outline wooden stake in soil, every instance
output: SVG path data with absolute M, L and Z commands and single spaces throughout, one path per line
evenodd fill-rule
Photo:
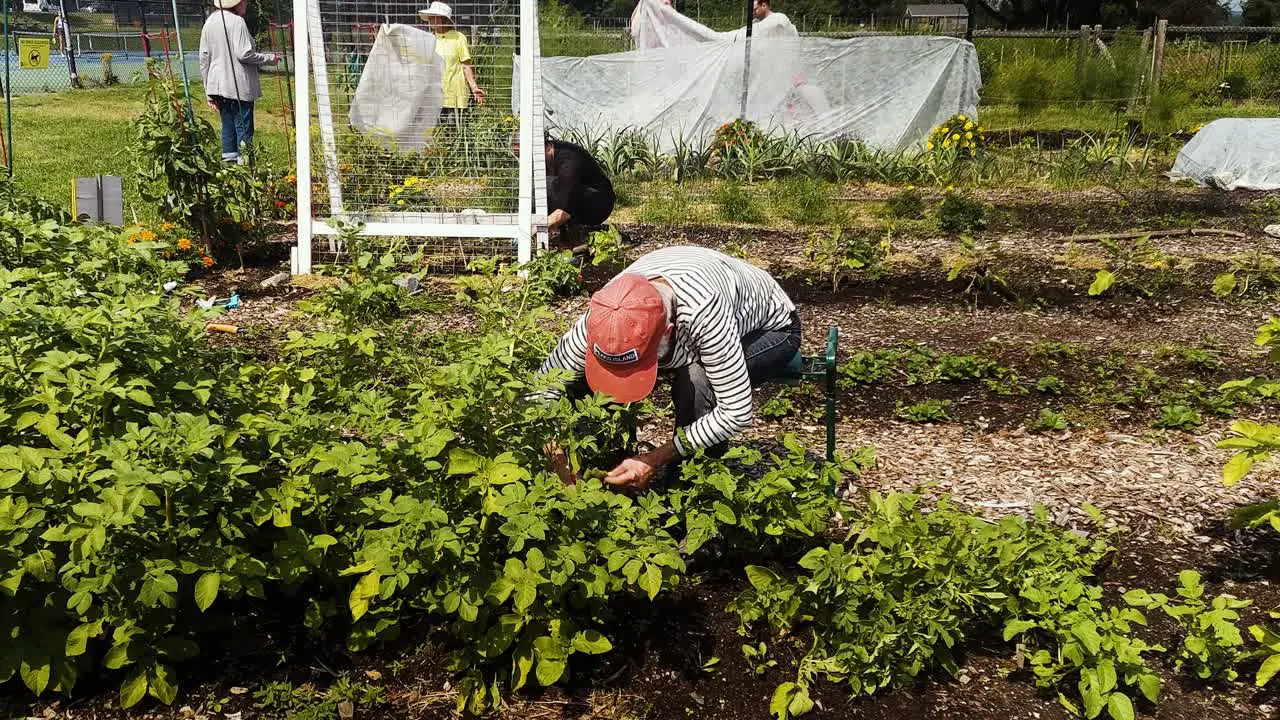
M 1151 83 L 1151 99 L 1159 95 L 1159 88 L 1164 68 L 1164 60 L 1168 22 L 1165 18 L 1157 21 Z

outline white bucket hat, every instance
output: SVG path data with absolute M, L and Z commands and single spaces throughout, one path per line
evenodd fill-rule
M 214 7 L 221 10 L 228 10 L 233 8 L 245 1 L 243 0 L 213 0 Z
M 424 19 L 428 16 L 437 16 L 451 21 L 452 17 L 452 11 L 451 6 L 443 2 L 437 0 L 432 2 L 428 8 L 424 10 L 419 10 L 418 14 Z

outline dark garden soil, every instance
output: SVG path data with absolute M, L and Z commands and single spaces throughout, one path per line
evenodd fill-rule
M 1212 388 L 1229 379 L 1274 372 L 1251 348 L 1254 330 L 1276 306 L 1266 297 L 1218 299 L 1207 291 L 1224 255 L 1259 244 L 1276 254 L 1280 247 L 1258 234 L 1251 200 L 1196 191 L 1171 193 L 1173 205 L 1155 203 L 1116 221 L 1129 228 L 1158 214 L 1196 214 L 1196 225 L 1248 229 L 1247 239 L 1180 238 L 1166 249 L 1192 262 L 1150 298 L 1131 292 L 1100 300 L 1085 293 L 1093 272 L 1058 263 L 1079 220 L 1028 198 L 982 237 L 1003 237 L 1008 253 L 1001 266 L 1010 293 L 970 293 L 945 279 L 939 260 L 952 242 L 947 239 L 894 240 L 903 259 L 877 280 L 853 278 L 833 293 L 822 274 L 802 261 L 808 233 L 732 228 L 627 228 L 629 258 L 662 245 L 748 243 L 749 259 L 772 269 L 801 308 L 808 352 L 817 351 L 828 325 L 841 327 L 843 360 L 854 352 L 922 345 L 938 352 L 981 355 L 1012 371 L 1026 384 L 1049 374 L 1064 380 L 1065 395 L 999 394 L 980 381 L 910 385 L 903 376 L 842 390 L 838 409 L 841 448 L 875 443 L 881 461 L 854 485 L 863 490 L 927 482 L 991 512 L 1026 512 L 1029 502 L 1045 502 L 1054 514 L 1093 501 L 1128 529 L 1099 575 L 1112 600 L 1134 587 L 1168 592 L 1182 568 L 1199 568 L 1213 593 L 1228 592 L 1254 601 L 1244 624 L 1265 621 L 1267 610 L 1280 606 L 1280 534 L 1227 531 L 1223 522 L 1231 507 L 1275 490 L 1221 489 L 1216 472 L 1228 455 L 1212 448 L 1228 419 L 1208 420 L 1201 431 L 1150 434 L 1151 405 L 1100 405 L 1086 397 L 1103 358 L 1117 357 L 1124 377 L 1142 365 L 1177 386 L 1192 379 Z M 726 558 L 700 568 L 691 584 L 652 603 L 620 601 L 614 608 L 614 652 L 574 663 L 567 686 L 520 694 L 499 715 L 506 718 L 766 719 L 772 689 L 791 678 L 804 646 L 765 638 L 778 665 L 757 678 L 740 651 L 739 623 L 724 608 L 743 588 L 742 559 Z M 317 637 L 298 627 L 299 609 L 282 606 L 214 629 L 218 649 L 183 669 L 183 691 L 173 709 L 149 704 L 130 714 L 114 708 L 115 690 L 86 679 L 72 700 L 34 703 L 11 682 L 0 695 L 0 717 L 122 718 L 127 717 L 245 720 L 298 715 L 266 707 L 253 696 L 275 680 L 324 691 L 341 675 L 382 690 L 385 701 L 355 706 L 353 718 L 450 718 L 454 701 L 445 645 L 427 617 L 410 617 L 395 647 L 349 656 L 340 638 Z M 852 699 L 836 684 L 820 687 L 816 719 L 1068 720 L 1056 698 L 1040 692 L 996 632 L 979 630 L 967 643 L 959 677 L 934 676 L 872 698 Z M 286 331 L 307 326 L 294 310 L 315 285 L 262 288 L 261 281 L 288 267 L 272 266 L 216 273 L 197 281 L 206 296 L 238 291 L 245 305 L 224 315 L 241 332 L 216 339 L 267 356 Z M 1140 706 L 1140 716 L 1172 720 L 1246 720 L 1280 718 L 1280 695 L 1242 682 L 1209 687 L 1161 665 L 1165 693 L 1158 707 Z M 756 424 L 756 438 L 797 430 L 808 442 L 820 437 L 819 397 L 800 389 L 794 416 Z M 1084 427 L 1050 436 L 1028 434 L 1022 427 L 1041 407 L 1075 408 Z M 899 406 L 925 399 L 951 400 L 951 420 L 934 426 L 904 425 L 895 418 Z M 428 287 L 445 309 L 424 319 L 425 327 L 465 327 L 466 314 L 449 308 L 450 285 L 441 281 Z M 1165 346 L 1210 350 L 1220 365 L 1209 369 L 1158 351 Z M 1173 627 L 1157 622 L 1139 634 L 1154 642 L 1173 644 Z M 586 290 L 598 288 L 618 269 L 585 267 Z M 1072 200 L 1086 219 L 1113 199 Z M 1079 349 L 1067 358 L 1036 351 L 1050 341 Z M 557 308 L 566 315 L 582 310 L 580 296 Z M 1264 417 L 1276 408 L 1242 408 L 1250 418 Z

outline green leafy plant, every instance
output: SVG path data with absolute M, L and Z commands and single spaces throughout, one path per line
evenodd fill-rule
M 795 408 L 789 389 L 784 387 L 777 392 L 772 398 L 761 406 L 760 411 L 760 416 L 771 419 L 777 419 L 785 417 L 794 412 Z
M 1043 432 L 1050 431 L 1060 431 L 1068 429 L 1069 424 L 1065 417 L 1060 413 L 1050 409 L 1046 408 L 1040 410 L 1037 416 L 1029 424 L 1030 430 Z
M 1203 425 L 1203 416 L 1196 410 L 1186 405 L 1177 404 L 1163 406 L 1160 411 L 1160 415 L 1154 422 L 1154 426 L 1158 428 L 1183 430 L 1190 431 L 1197 429 Z
M 0 214 L 0 527 L 0 683 L 17 677 L 35 693 L 68 692 L 88 672 L 118 683 L 120 704 L 131 707 L 149 696 L 169 704 L 181 694 L 180 671 L 231 623 L 277 614 L 345 639 L 348 651 L 359 652 L 396 637 L 407 613 L 426 613 L 449 639 L 461 708 L 477 713 L 530 682 L 550 686 L 569 675 L 574 655 L 607 653 L 615 597 L 653 599 L 684 581 L 683 545 L 690 552 L 717 535 L 745 552 L 794 544 L 826 529 L 835 506 L 832 490 L 861 460 L 820 461 L 787 436 L 773 455 L 739 448 L 720 458 L 686 458 L 683 483 L 667 493 L 627 497 L 604 486 L 597 470 L 628 445 L 638 405 L 619 406 L 601 397 L 547 397 L 565 379 L 535 372 L 555 339 L 549 268 L 476 260 L 455 301 L 477 320 L 463 332 L 426 321 L 397 283 L 397 262 L 366 247 L 354 228 L 344 230 L 349 263 L 331 270 L 339 282 L 311 299 L 312 323 L 290 332 L 265 361 L 210 343 L 203 325 L 219 311 L 184 311 L 184 296 L 160 289 L 189 270 L 159 241 L 5 211 Z M 544 448 L 555 438 L 580 481 L 567 487 L 548 467 Z M 292 705 L 293 691 L 276 687 L 262 702 Z M 342 700 L 365 703 L 366 692 L 351 684 Z M 302 698 L 309 707 L 328 704 L 330 696 Z
M 1007 284 L 999 269 L 1003 264 L 1004 256 L 999 240 L 991 240 L 980 243 L 970 235 L 962 234 L 950 253 L 943 257 L 943 266 L 947 271 L 947 282 L 966 282 L 965 293 L 972 293 L 976 287 L 985 292 L 1007 290 Z
M 1134 627 L 1146 624 L 1145 616 L 1135 608 L 1105 608 L 1101 602 L 1101 588 L 1069 581 L 1042 587 L 1023 587 L 1020 598 L 1026 603 L 1024 618 L 1011 619 L 1004 625 L 1005 640 L 1021 637 L 1029 665 L 1039 686 L 1048 689 L 1075 687 L 1075 700 L 1059 689 L 1058 700 L 1071 712 L 1089 718 L 1099 717 L 1104 711 L 1114 720 L 1133 720 L 1135 690 L 1152 703 L 1159 701 L 1160 679 L 1146 664 L 1145 653 L 1164 651 L 1162 647 L 1149 645 L 1134 636 Z
M 996 524 L 962 511 L 945 498 L 927 512 L 916 494 L 873 494 L 865 509 L 851 510 L 850 530 L 844 541 L 809 550 L 792 572 L 751 565 L 746 571 L 751 587 L 735 599 L 729 608 L 738 614 L 744 632 L 757 631 L 812 637 L 809 650 L 799 662 L 796 679 L 778 686 L 772 698 L 771 713 L 782 718 L 802 715 L 812 708 L 811 689 L 820 678 L 845 683 L 851 693 L 861 696 L 908 685 L 921 673 L 937 670 L 958 674 L 957 653 L 970 633 L 1015 614 L 1031 602 L 1022 593 L 1040 586 L 1083 584 L 1108 545 L 1101 539 L 1088 540 L 1055 529 L 1040 512 L 1031 520 L 1009 516 Z
M 1039 378 L 1036 383 L 1035 387 L 1039 392 L 1050 395 L 1061 395 L 1065 390 L 1065 382 L 1059 377 L 1050 375 Z
M 1280 452 L 1280 426 L 1249 421 L 1239 421 L 1232 424 L 1230 436 L 1218 443 L 1218 447 L 1236 451 L 1223 469 L 1223 480 L 1225 485 L 1232 486 L 1248 475 L 1258 462 L 1266 461 Z M 1271 362 L 1280 362 L 1280 318 L 1272 318 L 1259 329 L 1254 343 L 1258 346 L 1266 348 Z M 1280 507 L 1264 504 L 1259 512 L 1253 513 L 1247 523 L 1252 526 L 1270 525 L 1280 533 Z M 1280 392 L 1280 382 L 1256 380 L 1246 381 L 1254 391 L 1274 394 Z M 1228 383 L 1221 387 L 1227 389 L 1237 383 Z
M 925 205 L 921 193 L 913 185 L 891 195 L 886 202 L 886 208 L 889 216 L 897 219 L 916 220 L 921 219 L 925 212 Z
M 869 385 L 879 381 L 885 377 L 894 369 L 900 354 L 892 350 L 881 350 L 877 351 L 859 351 L 852 353 L 847 361 L 838 367 L 841 386 L 849 386 L 855 384 L 864 384 Z
M 1167 346 L 1157 349 L 1155 356 L 1157 360 L 1174 360 L 1182 363 L 1194 369 L 1204 371 L 1214 371 L 1222 368 L 1222 362 L 1219 353 L 1211 349 L 1200 347 L 1172 346 Z
M 756 644 L 742 644 L 741 650 L 746 661 L 753 674 L 758 677 L 764 675 L 768 670 L 777 666 L 777 661 L 768 657 L 768 647 L 763 641 Z
M 1098 270 L 1087 292 L 1091 296 L 1098 296 L 1107 292 L 1117 283 L 1148 298 L 1172 282 L 1174 271 L 1177 267 L 1177 259 L 1163 252 L 1147 236 L 1132 241 L 1111 239 L 1103 239 L 1101 243 L 1109 258 L 1107 269 Z
M 943 199 L 938 209 L 938 219 L 940 227 L 946 232 L 959 235 L 968 234 L 986 226 L 986 206 L 981 202 L 964 193 L 948 190 L 944 195 Z
M 1252 625 L 1249 629 L 1250 634 L 1261 647 L 1257 654 L 1264 659 L 1255 677 L 1255 683 L 1259 688 L 1267 685 L 1280 671 L 1280 634 L 1269 628 L 1259 625 Z M 1269 615 L 1273 618 L 1280 618 L 1280 612 L 1272 611 Z
M 899 418 L 916 423 L 930 423 L 944 421 L 950 419 L 949 410 L 952 404 L 949 400 L 929 399 L 909 405 L 898 402 L 895 413 Z
M 844 221 L 845 215 L 844 206 L 832 197 L 832 186 L 818 177 L 801 176 L 788 178 L 776 183 L 773 188 L 774 204 L 782 217 L 800 226 L 824 226 L 837 225 Z
M 1211 290 L 1215 295 L 1223 297 L 1235 294 L 1244 296 L 1257 289 L 1272 289 L 1280 286 L 1280 260 L 1259 248 L 1250 252 L 1238 254 L 1231 257 L 1228 269 L 1214 277 Z
M 872 277 L 877 277 L 882 273 L 886 250 L 882 244 L 873 243 L 863 237 L 838 229 L 829 234 L 823 233 L 811 234 L 807 255 L 808 259 L 817 265 L 830 280 L 832 293 L 838 291 L 840 283 L 853 271 L 863 272 Z
M 1179 670 L 1185 669 L 1201 679 L 1234 681 L 1239 675 L 1235 667 L 1249 655 L 1243 650 L 1244 640 L 1237 624 L 1240 618 L 1239 611 L 1250 606 L 1252 601 L 1238 599 L 1230 595 L 1220 595 L 1208 601 L 1204 598 L 1205 589 L 1199 573 L 1193 570 L 1185 570 L 1179 573 L 1175 598 L 1138 589 L 1128 591 L 1123 598 L 1129 605 L 1147 610 L 1160 610 L 1179 624 L 1184 636 L 1175 658 L 1176 666 Z
M 386 704 L 388 699 L 384 688 L 366 683 L 353 681 L 345 674 L 339 676 L 327 690 L 321 691 L 310 685 L 296 686 L 280 681 L 268 683 L 252 694 L 256 707 L 265 717 L 304 720 L 329 720 L 339 714 L 339 706 L 346 703 L 353 711 L 357 708 L 368 710 Z
M 625 255 L 625 249 L 620 231 L 614 225 L 609 225 L 607 229 L 602 231 L 593 231 L 588 236 L 588 250 L 593 266 L 613 266 L 619 264 Z
M 721 185 L 715 189 L 714 200 L 721 218 L 727 222 L 740 223 L 758 223 L 764 221 L 764 215 L 761 211 L 753 194 L 753 189 L 733 182 Z
M 274 184 L 272 170 L 259 158 L 254 165 L 225 164 L 220 157 L 216 135 L 211 125 L 200 116 L 187 117 L 182 97 L 172 78 L 160 72 L 152 72 L 144 110 L 135 122 L 136 139 L 131 151 L 138 179 L 139 192 L 143 200 L 157 205 L 162 219 L 197 230 L 207 251 L 215 260 L 224 261 L 244 250 L 248 244 L 259 240 L 258 227 L 273 215 L 268 191 Z

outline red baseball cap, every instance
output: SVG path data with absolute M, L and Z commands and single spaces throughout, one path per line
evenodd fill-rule
M 624 403 L 637 401 L 649 396 L 656 382 L 659 345 L 669 323 L 661 295 L 646 277 L 633 273 L 623 273 L 592 296 L 586 322 L 586 379 L 591 389 Z

